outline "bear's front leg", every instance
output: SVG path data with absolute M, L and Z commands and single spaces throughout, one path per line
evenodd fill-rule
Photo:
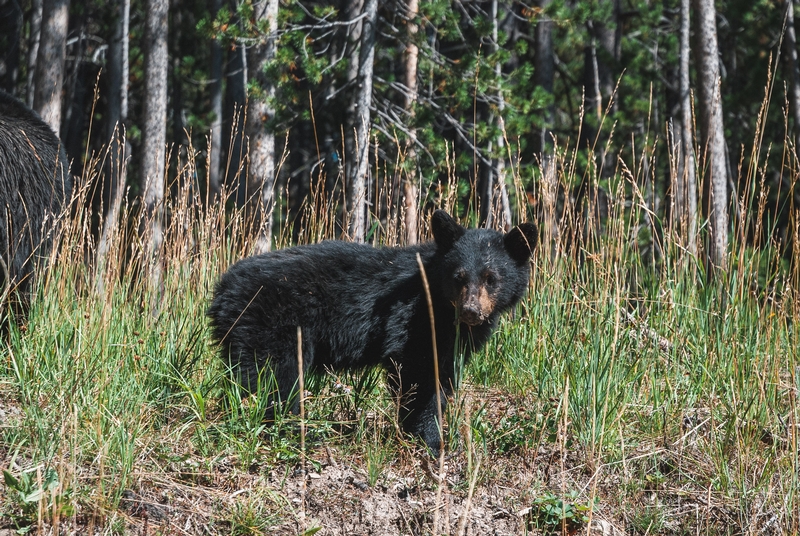
M 440 449 L 444 448 L 443 440 L 444 436 L 439 419 L 439 412 L 437 409 L 437 397 L 435 392 L 423 398 L 419 397 L 420 407 L 413 412 L 410 416 L 409 426 L 413 427 L 412 432 L 422 438 L 431 451 L 434 457 L 439 457 Z M 447 405 L 447 401 L 449 394 L 443 387 L 440 392 L 441 412 L 443 418 Z M 417 418 L 413 418 L 416 414 Z
M 403 428 L 406 432 L 422 438 L 434 456 L 438 456 L 440 450 L 443 446 L 439 417 L 435 384 L 432 371 L 428 376 L 410 373 L 404 375 L 390 374 L 389 378 L 395 393 L 399 395 L 399 417 Z M 442 385 L 440 391 L 441 413 L 444 414 L 447 404 L 447 399 L 451 392 L 451 387 Z

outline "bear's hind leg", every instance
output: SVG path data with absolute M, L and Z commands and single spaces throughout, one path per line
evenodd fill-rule
M 299 410 L 299 397 L 297 347 L 285 344 L 268 352 L 262 350 L 249 359 L 244 358 L 244 352 L 240 353 L 239 362 L 234 361 L 231 370 L 235 381 L 241 385 L 246 391 L 264 400 L 266 409 L 265 416 L 265 421 L 274 421 L 276 408 L 281 412 L 285 409 L 297 414 Z M 313 362 L 313 347 L 309 344 L 303 347 L 303 364 L 304 372 L 308 370 Z

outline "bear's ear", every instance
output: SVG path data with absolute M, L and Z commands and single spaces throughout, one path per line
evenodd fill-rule
M 536 226 L 531 223 L 523 223 L 514 228 L 504 236 L 504 246 L 509 255 L 517 262 L 521 264 L 527 262 L 536 246 L 538 241 L 538 231 Z
M 439 250 L 446 251 L 452 248 L 453 244 L 466 233 L 465 228 L 460 225 L 448 214 L 443 210 L 439 209 L 434 212 L 431 219 L 431 224 L 434 238 Z

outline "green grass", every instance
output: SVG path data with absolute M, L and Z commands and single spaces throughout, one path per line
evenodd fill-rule
M 490 512 L 511 532 L 561 533 L 560 522 L 585 526 L 583 517 L 610 522 L 632 534 L 670 533 L 741 534 L 762 529 L 796 533 L 800 522 L 798 443 L 798 259 L 782 260 L 772 248 L 759 249 L 734 241 L 730 273 L 711 283 L 705 279 L 701 265 L 667 232 L 660 260 L 640 241 L 641 207 L 624 208 L 624 197 L 631 187 L 620 183 L 604 234 L 582 244 L 580 258 L 544 243 L 534 259 L 529 295 L 464 371 L 465 384 L 448 412 L 449 456 L 443 480 L 419 443 L 399 432 L 395 407 L 379 371 L 309 377 L 304 428 L 295 415 L 279 415 L 273 427 L 262 423 L 270 382 L 248 399 L 230 382 L 210 340 L 204 312 L 215 280 L 229 264 L 253 250 L 244 215 L 203 208 L 188 192 L 172 201 L 163 249 L 162 280 L 157 288 L 147 276 L 148 256 L 132 247 L 125 229 L 117 230 L 114 248 L 101 264 L 90 256 L 94 244 L 81 220 L 64 226 L 58 261 L 40 282 L 28 319 L 11 328 L 0 355 L 0 465 L 6 476 L 0 491 L 0 526 L 32 531 L 55 529 L 119 533 L 153 527 L 187 526 L 220 534 L 309 533 L 323 525 L 333 533 L 345 533 L 360 522 L 366 498 L 389 497 L 403 521 L 397 531 L 456 532 L 456 508 L 468 499 Z M 308 206 L 302 236 L 331 236 L 333 214 Z M 417 508 L 443 487 L 446 514 L 435 528 L 431 509 Z M 388 224 L 375 227 L 377 241 L 402 234 Z M 313 483 L 329 474 L 341 475 L 326 488 Z M 326 504 L 342 508 L 342 519 L 327 513 Z

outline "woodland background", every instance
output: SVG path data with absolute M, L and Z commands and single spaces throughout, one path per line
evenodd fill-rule
M 365 240 L 395 212 L 402 221 L 402 240 L 413 243 L 420 231 L 415 210 L 435 200 L 450 176 L 456 176 L 461 214 L 476 214 L 481 225 L 507 227 L 514 218 L 531 219 L 548 212 L 541 208 L 589 197 L 603 215 L 603 194 L 589 195 L 619 172 L 620 157 L 644 166 L 649 240 L 657 244 L 664 229 L 679 232 L 692 252 L 698 227 L 706 231 L 706 254 L 722 267 L 728 231 L 745 219 L 753 227 L 761 193 L 768 198 L 764 224 L 744 231 L 748 239 L 790 247 L 794 198 L 793 180 L 778 170 L 789 152 L 783 140 L 797 141 L 800 89 L 792 3 L 771 0 L 710 2 L 625 0 L 509 2 L 381 2 L 364 0 L 324 3 L 288 1 L 194 2 L 171 1 L 73 2 L 66 0 L 3 0 L 0 6 L 0 86 L 31 104 L 61 135 L 77 176 L 98 165 L 123 172 L 98 173 L 92 201 L 100 223 L 114 217 L 121 190 L 152 214 L 160 212 L 188 152 L 203 163 L 191 179 L 200 197 L 209 201 L 224 191 L 226 203 L 246 208 L 262 237 L 260 249 L 268 249 L 273 225 L 296 222 L 304 199 L 315 192 L 343 202 L 337 218 L 339 231 L 353 240 Z M 572 146 L 583 179 L 565 178 L 553 154 Z M 759 164 L 751 143 L 756 135 L 768 158 Z M 750 185 L 754 196 L 743 204 L 737 194 Z M 380 199 L 380 188 L 391 181 L 393 197 Z

